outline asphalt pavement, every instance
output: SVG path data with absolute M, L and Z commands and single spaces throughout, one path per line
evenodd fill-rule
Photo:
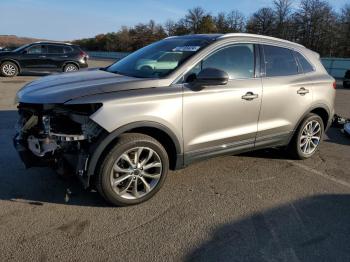
M 337 129 L 330 129 L 318 153 L 311 159 L 300 161 L 291 160 L 281 150 L 271 149 L 235 156 L 224 156 L 194 164 L 182 170 L 170 173 L 162 189 L 150 200 L 140 205 L 121 208 L 109 206 L 96 192 L 84 191 L 76 177 L 63 179 L 47 168 L 25 169 L 12 145 L 12 139 L 16 117 L 14 94 L 24 84 L 41 76 L 31 74 L 10 79 L 0 77 L 0 240 L 1 246 L 0 261 L 287 261 L 350 261 L 350 140 Z M 350 118 L 350 90 L 338 87 L 336 101 L 336 113 Z M 92 66 L 99 66 L 107 61 L 93 61 Z

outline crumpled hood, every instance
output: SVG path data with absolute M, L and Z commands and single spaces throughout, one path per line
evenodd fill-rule
M 116 74 L 101 70 L 96 69 L 94 70 L 90 70 L 71 73 L 59 74 L 41 78 L 26 85 L 17 92 L 17 101 L 24 103 L 64 103 L 71 100 L 85 96 L 104 93 L 135 89 L 141 88 L 154 87 L 155 83 L 155 80 L 130 77 Z

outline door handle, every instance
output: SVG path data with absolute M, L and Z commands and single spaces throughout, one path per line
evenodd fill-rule
M 254 94 L 253 92 L 248 92 L 240 98 L 242 98 L 242 99 L 250 101 L 254 99 L 258 98 L 258 94 Z
M 310 92 L 308 91 L 310 90 L 303 88 L 305 87 L 301 87 L 297 92 L 297 94 L 302 95 L 302 96 Z
M 44 55 L 40 55 L 39 58 L 46 58 L 46 56 Z
M 66 55 L 64 55 L 60 57 L 64 58 L 67 58 L 69 56 Z

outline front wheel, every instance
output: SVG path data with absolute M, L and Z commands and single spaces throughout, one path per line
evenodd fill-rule
M 105 157 L 100 167 L 97 179 L 97 188 L 101 195 L 109 202 L 118 206 L 124 206 L 138 204 L 151 198 L 160 188 L 163 184 L 167 175 L 169 167 L 169 162 L 167 153 L 162 145 L 156 140 L 149 136 L 135 133 L 122 134 L 117 143 Z
M 18 66 L 15 63 L 8 61 L 4 62 L 3 62 L 0 67 L 1 74 L 6 77 L 13 77 L 19 74 L 19 70 Z
M 318 148 L 322 139 L 324 132 L 324 126 L 323 121 L 320 116 L 315 114 L 311 113 L 307 115 L 298 128 L 295 134 L 288 147 L 288 151 L 294 158 L 299 159 L 304 159 L 309 158 L 314 155 Z

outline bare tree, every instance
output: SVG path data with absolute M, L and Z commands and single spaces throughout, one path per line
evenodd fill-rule
M 347 4 L 342 8 L 341 13 L 339 20 L 339 24 L 338 29 L 339 29 L 337 38 L 338 40 L 337 46 L 339 55 L 343 57 L 350 56 L 350 4 Z
M 228 13 L 221 12 L 214 16 L 211 15 L 202 8 L 198 7 L 188 10 L 188 13 L 177 21 L 169 20 L 162 26 L 151 20 L 148 24 L 141 23 L 129 28 L 123 27 L 119 31 L 105 34 L 100 34 L 93 38 L 84 39 L 73 41 L 76 43 L 89 50 L 132 51 L 158 40 L 162 39 L 168 35 L 181 35 L 193 33 L 210 33 L 219 32 L 223 33 L 232 32 L 248 32 L 274 36 L 298 42 L 309 48 L 318 52 L 323 56 L 331 56 L 350 57 L 350 4 L 344 6 L 340 13 L 336 13 L 327 0 L 274 0 L 274 4 L 273 8 L 262 8 L 258 10 L 249 18 L 247 22 L 243 14 L 238 11 L 234 10 Z M 293 7 L 293 1 L 297 2 L 299 7 Z
M 198 33 L 201 22 L 203 18 L 206 14 L 204 9 L 200 7 L 194 7 L 196 8 L 189 9 L 188 12 L 185 17 L 185 20 L 189 29 L 190 29 L 192 33 Z
M 274 0 L 274 9 L 276 22 L 275 29 L 275 35 L 279 37 L 284 39 L 289 38 L 290 26 L 290 16 L 292 12 L 292 0 Z
M 226 19 L 229 32 L 243 32 L 244 30 L 245 24 L 245 20 L 244 15 L 240 12 L 236 10 L 233 10 L 227 14 Z
M 165 31 L 168 36 L 170 36 L 175 35 L 176 29 L 176 23 L 172 20 L 169 19 L 165 22 L 164 27 Z
M 266 35 L 273 35 L 274 33 L 274 28 L 275 18 L 273 9 L 269 8 L 262 8 L 253 14 L 253 16 L 248 20 L 247 27 L 247 31 L 251 33 L 254 33 Z
M 296 13 L 294 17 L 294 21 L 296 24 L 297 31 L 296 33 L 298 37 L 296 40 L 308 47 L 315 50 L 323 55 L 332 55 L 333 51 L 333 41 L 335 37 L 336 33 L 336 15 L 332 9 L 328 2 L 321 0 L 301 0 L 300 9 Z
M 217 31 L 217 32 L 222 33 L 227 33 L 229 31 L 228 24 L 226 17 L 226 14 L 224 12 L 220 12 L 215 18 L 215 23 Z

